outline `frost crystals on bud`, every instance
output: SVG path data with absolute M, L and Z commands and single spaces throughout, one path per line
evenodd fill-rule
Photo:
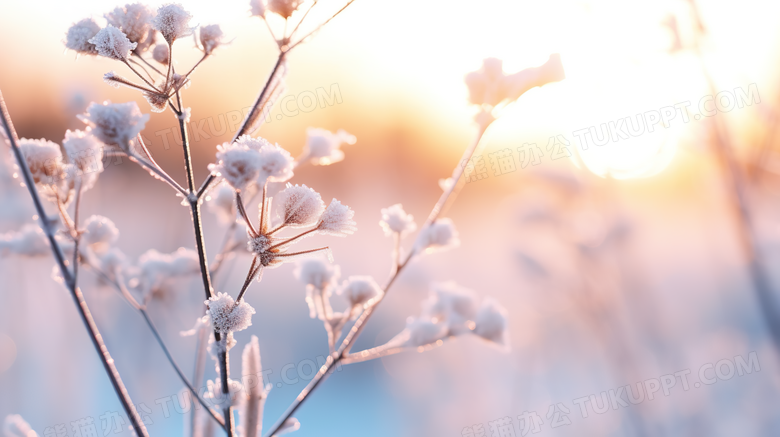
M 152 56 L 155 61 L 164 65 L 168 65 L 169 52 L 169 48 L 167 44 L 156 44 L 152 52 Z
M 201 26 L 199 30 L 199 36 L 201 49 L 203 50 L 204 54 L 209 55 L 218 47 L 223 44 L 224 34 L 219 25 L 215 24 L 213 25 Z
M 180 4 L 167 4 L 158 8 L 157 15 L 152 20 L 153 27 L 161 33 L 170 46 L 179 37 L 190 35 L 192 30 L 189 26 L 189 22 L 192 17 L 190 13 L 185 10 Z
M 354 211 L 347 206 L 342 204 L 337 199 L 333 199 L 321 217 L 317 229 L 322 234 L 342 237 L 353 233 L 357 230 L 356 223 L 353 219 L 354 215 Z
M 371 306 L 380 300 L 384 293 L 374 279 L 369 276 L 350 276 L 347 280 L 337 292 L 340 295 L 344 295 L 348 300 L 352 309 L 353 317 L 356 317 L 360 310 Z
M 111 12 L 105 15 L 106 19 L 108 23 L 124 32 L 128 39 L 132 42 L 138 44 L 134 52 L 141 53 L 147 50 L 154 42 L 156 32 L 151 25 L 151 21 L 155 14 L 154 10 L 148 6 L 140 3 L 128 4 L 123 7 L 117 7 Z
M 63 147 L 67 155 L 69 162 L 74 165 L 80 175 L 83 190 L 93 187 L 99 174 L 104 170 L 103 163 L 103 145 L 95 136 L 88 132 L 78 130 L 74 131 L 67 130 L 63 142 Z
M 65 44 L 67 49 L 73 50 L 80 54 L 91 55 L 97 55 L 98 51 L 94 44 L 90 41 L 100 30 L 100 26 L 91 18 L 85 18 L 71 26 L 67 31 Z
M 131 42 L 123 32 L 117 28 L 109 24 L 106 28 L 101 29 L 96 35 L 89 40 L 90 43 L 94 44 L 99 55 L 113 59 L 122 61 L 126 61 L 132 50 L 136 48 L 137 43 Z
M 94 102 L 89 105 L 86 114 L 77 117 L 91 127 L 91 132 L 99 140 L 108 145 L 116 145 L 126 152 L 130 152 L 130 143 L 143 129 L 149 118 L 149 114 L 142 114 L 139 108 L 135 102 L 113 104 L 106 100 L 102 105 Z
M 340 267 L 326 262 L 319 258 L 314 258 L 301 261 L 298 263 L 294 272 L 295 277 L 306 285 L 322 290 L 335 283 L 340 275 Z
M 408 233 L 413 232 L 416 228 L 416 224 L 414 221 L 413 216 L 405 212 L 401 204 L 396 204 L 386 208 L 382 209 L 381 212 L 382 217 L 379 223 L 383 229 L 386 236 L 391 236 L 394 234 L 399 234 L 403 236 Z
M 285 226 L 294 227 L 302 227 L 311 225 L 317 222 L 322 214 L 325 207 L 320 195 L 315 191 L 305 185 L 300 186 L 288 184 L 286 188 L 274 196 L 274 203 L 276 206 L 277 215 Z
M 491 298 L 486 298 L 483 303 L 476 316 L 474 332 L 476 335 L 494 344 L 504 350 L 508 350 L 510 345 L 509 343 L 507 313 L 506 309 L 501 306 L 497 301 Z
M 415 246 L 415 251 L 424 251 L 428 253 L 449 249 L 460 245 L 459 234 L 452 221 L 448 218 L 441 218 L 421 230 Z
M 221 292 L 205 301 L 208 308 L 207 313 L 213 328 L 221 334 L 226 335 L 231 332 L 235 332 L 243 330 L 252 325 L 251 318 L 256 311 L 244 300 L 237 304 L 231 296 L 225 293 Z

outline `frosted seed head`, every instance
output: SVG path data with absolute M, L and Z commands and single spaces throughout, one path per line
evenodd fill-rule
M 255 238 L 250 238 L 248 245 L 248 249 L 259 256 L 265 254 L 271 246 L 271 241 L 267 236 L 261 235 Z
M 223 44 L 224 34 L 219 25 L 213 24 L 214 25 L 201 26 L 199 32 L 200 45 L 201 45 L 203 51 L 206 55 L 210 55 L 216 48 Z
M 255 311 L 244 299 L 236 305 L 235 301 L 230 295 L 220 292 L 205 302 L 211 325 L 214 329 L 222 334 L 226 334 L 243 330 L 252 325 L 251 318 Z
M 108 101 L 101 104 L 93 102 L 87 108 L 87 113 L 77 117 L 91 127 L 91 132 L 97 139 L 106 144 L 120 146 L 125 152 L 129 152 L 130 141 L 134 139 L 143 129 L 149 118 L 149 114 L 142 114 L 139 108 L 135 102 L 130 102 L 113 104 Z
M 382 297 L 384 293 L 374 279 L 370 276 L 350 276 L 343 284 L 341 288 L 338 290 L 338 294 L 343 295 L 348 299 L 352 307 L 360 307 L 367 308 L 377 302 Z
M 171 44 L 179 37 L 190 35 L 192 30 L 189 26 L 189 22 L 192 17 L 190 13 L 185 10 L 180 4 L 167 4 L 162 6 L 157 10 L 157 14 L 152 20 L 152 26 L 161 33 L 167 42 Z
M 166 44 L 156 44 L 152 52 L 152 56 L 154 60 L 163 65 L 167 65 L 169 60 L 169 46 Z
M 12 232 L 4 234 L 0 234 L 0 256 L 14 255 L 31 257 L 44 256 L 51 256 L 48 240 L 46 236 L 39 226 L 31 224 L 26 224 L 17 232 Z
M 338 279 L 340 275 L 340 267 L 337 265 L 333 265 L 320 258 L 312 258 L 298 262 L 294 271 L 295 277 L 306 285 L 321 290 L 335 283 Z
M 416 224 L 414 221 L 413 216 L 405 212 L 401 204 L 396 204 L 386 208 L 382 209 L 381 212 L 382 217 L 379 223 L 383 229 L 386 236 L 391 236 L 396 233 L 402 236 L 416 230 Z
M 104 170 L 103 163 L 103 149 L 104 145 L 93 135 L 88 131 L 73 131 L 67 130 L 63 142 L 63 147 L 66 153 L 68 161 L 76 167 L 82 182 L 82 189 L 88 189 L 92 187 L 96 181 L 99 174 Z
M 229 224 L 236 220 L 235 191 L 232 187 L 225 183 L 221 183 L 217 188 L 212 190 L 206 198 L 208 210 L 217 215 L 221 223 Z
M 38 435 L 20 415 L 17 414 L 7 415 L 4 421 L 3 428 L 4 437 L 38 437 Z
M 305 185 L 295 185 L 287 184 L 286 188 L 275 195 L 273 199 L 273 205 L 275 206 L 277 215 L 286 226 L 297 227 L 301 227 L 315 224 L 323 213 L 324 205 L 320 195 L 315 191 Z
M 136 48 L 137 43 L 131 42 L 123 32 L 117 28 L 109 24 L 106 28 L 101 29 L 96 35 L 89 40 L 90 43 L 94 44 L 99 55 L 115 60 L 126 61 L 132 50 Z
M 261 162 L 258 152 L 238 143 L 224 143 L 222 146 L 218 146 L 218 151 L 216 155 L 217 163 L 209 165 L 209 170 L 214 173 L 223 177 L 228 184 L 236 190 L 245 190 L 249 185 L 257 180 L 261 169 Z
M 509 340 L 507 311 L 495 300 L 491 298 L 485 298 L 476 316 L 474 333 L 478 336 L 498 346 L 504 350 L 508 350 L 510 346 Z
M 67 49 L 73 50 L 80 54 L 91 55 L 97 55 L 98 51 L 94 44 L 90 41 L 100 30 L 100 26 L 91 18 L 85 18 L 72 25 L 67 31 L 65 44 Z
M 356 141 L 356 137 L 343 130 L 339 130 L 335 134 L 327 130 L 319 128 L 307 128 L 307 140 L 304 148 L 302 160 L 307 160 L 316 165 L 329 165 L 343 160 L 345 154 L 340 149 L 341 144 L 354 144 Z
M 290 179 L 293 175 L 294 160 L 291 156 L 289 152 L 277 145 L 268 143 L 259 149 L 261 164 L 261 171 L 258 180 L 259 185 L 264 185 L 266 181 L 277 182 L 285 182 Z
M 449 249 L 460 245 L 459 234 L 452 221 L 448 218 L 441 218 L 427 227 L 423 228 L 418 236 L 417 242 L 415 246 L 416 250 L 420 251 L 424 251 L 428 253 Z
M 149 104 L 152 112 L 159 113 L 164 112 L 167 106 L 168 98 L 165 94 L 160 94 L 162 93 L 144 91 L 143 94 L 144 97 Z
M 332 199 L 331 203 L 327 207 L 321 217 L 317 230 L 321 233 L 333 236 L 345 236 L 353 233 L 357 230 L 356 223 L 353 219 L 354 215 L 354 211 L 347 206 L 342 204 L 337 199 Z
M 162 292 L 166 290 L 163 287 L 165 281 L 172 277 L 188 275 L 200 272 L 200 266 L 197 253 L 193 249 L 179 248 L 176 252 L 169 254 L 164 254 L 152 249 L 146 252 L 139 257 L 140 283 L 141 291 L 146 293 Z
M 427 319 L 417 318 L 408 318 L 405 330 L 400 335 L 404 340 L 402 345 L 406 347 L 420 347 L 432 344 L 447 337 L 448 330 L 446 325 L 442 323 L 437 323 Z
M 286 19 L 290 17 L 300 6 L 303 2 L 303 0 L 268 0 L 267 5 L 267 9 L 281 16 Z
M 132 42 L 137 44 L 135 51 L 139 53 L 144 52 L 154 41 L 156 34 L 155 30 L 152 28 L 151 21 L 156 12 L 149 6 L 139 3 L 128 4 L 123 7 L 118 7 L 104 16 L 109 24 L 121 30 L 127 37 Z
M 266 12 L 266 4 L 265 0 L 249 0 L 251 15 L 254 16 L 264 17 Z
M 109 245 L 113 244 L 119 238 L 119 232 L 114 223 L 109 219 L 105 217 L 96 215 L 92 215 L 84 222 L 84 234 L 82 234 L 82 241 L 96 252 L 105 252 Z
M 19 140 L 19 146 L 35 183 L 45 185 L 51 185 L 60 182 L 64 176 L 63 159 L 59 145 L 50 141 L 43 139 L 29 139 L 23 138 Z
M 449 335 L 459 335 L 470 332 L 477 314 L 479 299 L 474 291 L 458 286 L 455 282 L 433 283 L 429 297 L 423 304 L 423 316 L 429 318 L 438 323 L 444 323 L 447 327 Z

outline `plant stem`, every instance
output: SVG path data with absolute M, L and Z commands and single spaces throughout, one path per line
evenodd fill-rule
M 83 322 L 115 391 L 128 417 L 135 432 L 139 436 L 148 437 L 148 433 L 138 414 L 135 412 L 134 405 L 121 379 L 120 375 L 96 325 L 81 291 L 78 287 L 75 279 L 65 265 L 64 257 L 53 230 L 47 221 L 47 217 L 25 159 L 18 145 L 18 138 L 14 128 L 3 97 L 0 91 L 0 116 L 8 140 L 12 148 L 20 170 L 31 196 L 43 230 L 45 232 L 65 285 L 72 297 Z
M 252 121 L 257 117 L 257 111 L 262 110 L 261 106 L 271 89 L 271 84 L 275 82 L 274 79 L 285 58 L 287 51 L 281 51 L 278 56 L 275 64 L 263 88 L 259 94 L 252 108 L 243 121 L 239 129 L 233 137 L 232 142 L 234 142 L 241 136 L 247 133 Z
M 336 352 L 330 355 L 320 370 L 272 428 L 267 437 L 273 436 L 295 412 L 317 386 L 322 382 L 333 367 L 347 357 L 350 349 L 364 328 L 366 323 L 374 312 L 378 305 L 383 301 L 392 285 L 415 254 L 414 247 L 391 276 L 383 289 L 382 297 L 373 305 L 365 310 L 354 324 Z M 454 188 L 463 172 L 465 166 L 461 166 L 462 162 L 470 160 L 480 141 L 490 123 L 480 124 L 477 134 L 469 147 L 465 150 L 461 160 L 457 164 L 452 176 L 452 184 L 440 197 L 433 209 L 421 231 L 436 220 L 443 206 L 453 193 Z

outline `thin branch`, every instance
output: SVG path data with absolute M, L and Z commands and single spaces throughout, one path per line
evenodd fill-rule
M 133 52 L 132 54 L 142 61 L 143 63 L 154 71 L 161 76 L 164 76 L 164 73 L 163 73 L 152 64 L 151 64 L 144 58 L 140 54 Z
M 134 404 L 127 391 L 116 368 L 114 359 L 110 356 L 109 352 L 95 323 L 82 293 L 65 264 L 65 260 L 61 249 L 54 236 L 54 232 L 46 219 L 47 215 L 41 201 L 25 159 L 18 145 L 18 139 L 1 92 L 0 93 L 0 116 L 8 141 L 12 148 L 19 167 L 32 199 L 42 227 L 47 236 L 48 241 L 61 274 L 65 285 L 72 297 L 90 338 L 96 350 L 115 391 L 127 415 L 136 434 L 143 437 L 149 437 L 146 428 L 134 408 Z
M 158 177 L 163 181 L 169 184 L 173 188 L 181 194 L 187 198 L 188 192 L 182 187 L 166 173 L 160 168 L 148 162 L 137 154 L 131 152 L 127 154 L 131 159 Z
M 350 0 L 346 5 L 339 10 L 332 16 L 324 22 L 308 33 L 298 41 L 289 46 L 286 50 L 288 52 L 303 42 L 327 24 L 342 12 L 356 0 Z
M 244 220 L 253 238 L 257 238 L 260 234 L 258 232 L 254 227 L 251 222 L 245 209 L 245 206 L 242 199 L 240 192 L 236 190 L 235 200 L 236 198 L 237 209 L 240 215 Z
M 310 12 L 316 5 L 318 1 L 319 0 L 314 0 L 310 7 L 306 10 L 304 14 L 290 33 L 289 37 L 287 38 L 291 39 L 293 36 Z
M 162 93 L 162 91 L 155 86 L 155 85 L 150 82 L 134 68 L 130 64 L 127 60 L 122 60 L 123 63 L 148 85 L 154 90 L 158 92 L 158 93 Z
M 287 50 L 279 53 L 277 60 L 262 90 L 259 94 L 252 108 L 244 119 L 239 129 L 234 136 L 231 142 L 235 142 L 239 137 L 247 133 L 250 126 L 251 122 L 256 116 L 256 112 L 260 110 L 261 104 L 265 101 L 266 97 L 271 89 L 271 84 L 275 82 L 275 77 L 279 69 L 283 64 Z

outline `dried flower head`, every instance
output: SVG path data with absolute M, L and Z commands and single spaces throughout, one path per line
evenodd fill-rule
M 102 104 L 93 102 L 87 108 L 87 113 L 77 117 L 91 127 L 91 133 L 99 140 L 108 145 L 116 145 L 126 152 L 130 152 L 130 143 L 143 129 L 149 118 L 149 114 L 142 114 L 139 108 L 135 102 L 130 102 L 113 104 L 107 101 Z
M 357 230 L 356 223 L 353 219 L 354 215 L 354 211 L 347 206 L 342 204 L 337 199 L 332 199 L 331 203 L 327 207 L 321 217 L 317 229 L 320 233 L 333 236 L 345 236 L 353 233 Z
M 0 234 L 0 256 L 14 255 L 31 257 L 51 255 L 51 250 L 46 236 L 39 226 L 31 224 L 26 224 L 17 232 L 12 232 L 4 234 Z
M 391 236 L 394 234 L 400 234 L 402 237 L 407 234 L 416 230 L 416 224 L 414 221 L 413 216 L 405 212 L 401 204 L 396 204 L 386 208 L 382 209 L 381 212 L 382 217 L 379 223 L 383 229 L 386 236 Z
M 73 164 L 77 169 L 82 182 L 82 189 L 87 189 L 92 187 L 96 181 L 98 176 L 103 170 L 103 149 L 104 145 L 89 131 L 74 130 L 76 131 L 67 130 L 63 141 L 63 145 L 69 162 Z
M 99 253 L 106 252 L 111 244 L 113 244 L 119 238 L 119 232 L 114 223 L 109 219 L 105 217 L 96 215 L 92 215 L 84 222 L 84 232 L 82 235 L 82 241 L 94 251 Z
M 315 224 L 323 213 L 325 206 L 319 194 L 315 191 L 305 185 L 300 186 L 288 184 L 286 188 L 275 195 L 273 200 L 278 218 L 281 220 L 283 225 L 291 227 L 302 227 Z
M 254 16 L 264 17 L 266 12 L 266 4 L 265 0 L 250 0 L 250 7 L 251 15 Z
M 340 295 L 344 295 L 349 302 L 351 307 L 355 308 L 358 307 L 367 308 L 377 302 L 383 296 L 384 292 L 371 276 L 350 276 L 336 292 Z
M 229 184 L 223 183 L 211 190 L 209 194 L 206 198 L 208 208 L 212 213 L 216 214 L 221 222 L 226 224 L 233 223 L 236 219 L 235 191 Z
M 213 24 L 214 25 L 200 26 L 199 33 L 200 45 L 205 55 L 209 55 L 218 47 L 223 44 L 224 34 L 219 25 Z
M 244 300 L 237 304 L 231 296 L 223 292 L 219 292 L 204 303 L 208 306 L 207 313 L 211 323 L 215 330 L 225 335 L 231 332 L 235 332 L 243 330 L 252 325 L 251 318 L 256 311 Z
M 428 299 L 423 304 L 423 315 L 436 323 L 443 322 L 447 326 L 448 334 L 452 336 L 464 334 L 471 331 L 478 311 L 479 299 L 476 293 L 468 289 L 458 286 L 455 282 L 433 283 Z
M 135 51 L 140 54 L 145 51 L 153 44 L 156 34 L 155 30 L 152 28 L 151 21 L 154 18 L 155 12 L 151 7 L 140 3 L 133 3 L 121 7 L 117 7 L 112 11 L 105 15 L 107 23 L 121 30 L 130 41 L 137 44 Z
M 90 41 L 101 29 L 94 19 L 90 18 L 85 18 L 72 25 L 67 31 L 65 44 L 67 49 L 73 50 L 80 54 L 91 55 L 97 55 L 98 51 L 94 44 Z
M 281 16 L 286 19 L 290 17 L 300 6 L 303 2 L 303 0 L 268 0 L 267 5 L 267 9 Z
M 409 317 L 407 320 L 405 329 L 388 343 L 389 345 L 405 347 L 412 347 L 416 348 L 430 345 L 446 338 L 448 330 L 445 324 L 432 321 L 430 319 Z
M 152 56 L 155 61 L 164 65 L 167 65 L 169 60 L 169 46 L 166 44 L 156 44 L 152 52 Z
M 495 300 L 491 298 L 485 298 L 476 316 L 475 323 L 474 333 L 478 336 L 501 347 L 506 351 L 509 347 L 508 324 L 507 311 Z
M 277 182 L 285 182 L 293 176 L 294 161 L 289 152 L 277 145 L 268 143 L 259 149 L 261 164 L 261 171 L 258 180 L 259 185 L 264 185 L 266 181 Z
M 59 183 L 63 177 L 63 159 L 59 145 L 53 142 L 43 139 L 30 139 L 22 138 L 19 142 L 19 146 L 35 183 L 42 185 L 49 185 Z
M 418 251 L 425 251 L 429 253 L 436 251 L 444 250 L 459 246 L 460 242 L 458 232 L 450 218 L 441 218 L 421 230 L 416 242 L 415 249 Z
M 211 172 L 223 177 L 228 184 L 238 191 L 245 190 L 249 185 L 257 180 L 261 170 L 261 164 L 260 157 L 256 150 L 251 149 L 246 146 L 237 142 L 233 143 L 225 143 L 217 148 L 218 150 L 216 155 L 217 163 L 208 165 Z
M 472 104 L 481 105 L 495 106 L 504 101 L 511 101 L 515 100 L 526 91 L 534 87 L 561 80 L 565 77 L 559 55 L 555 54 L 550 56 L 547 62 L 539 67 L 528 68 L 511 75 L 506 75 L 503 70 L 502 60 L 494 58 L 486 58 L 480 70 L 468 74 L 465 78 L 469 93 L 469 100 Z
M 327 130 L 319 128 L 307 128 L 307 139 L 302 156 L 299 161 L 309 161 L 315 165 L 329 165 L 340 161 L 344 159 L 344 153 L 340 149 L 341 144 L 354 144 L 357 138 L 342 129 L 338 130 L 335 134 Z
M 299 262 L 294 271 L 295 277 L 306 285 L 322 290 L 336 283 L 340 275 L 340 267 L 327 262 L 319 257 L 305 260 Z
M 130 54 L 136 47 L 137 43 L 131 42 L 121 30 L 109 24 L 108 26 L 102 29 L 93 37 L 88 41 L 95 45 L 99 55 L 113 59 L 122 61 L 126 61 Z
M 193 249 L 179 248 L 176 252 L 169 254 L 164 254 L 152 249 L 146 252 L 139 257 L 139 266 L 140 272 L 139 285 L 143 293 L 159 293 L 164 291 L 165 281 L 173 277 L 194 274 L 200 272 L 200 266 L 197 253 Z
M 157 10 L 157 14 L 152 20 L 153 27 L 161 33 L 170 46 L 177 38 L 190 35 L 192 30 L 189 25 L 189 22 L 192 17 L 190 13 L 185 10 L 180 4 L 167 4 L 162 6 Z

